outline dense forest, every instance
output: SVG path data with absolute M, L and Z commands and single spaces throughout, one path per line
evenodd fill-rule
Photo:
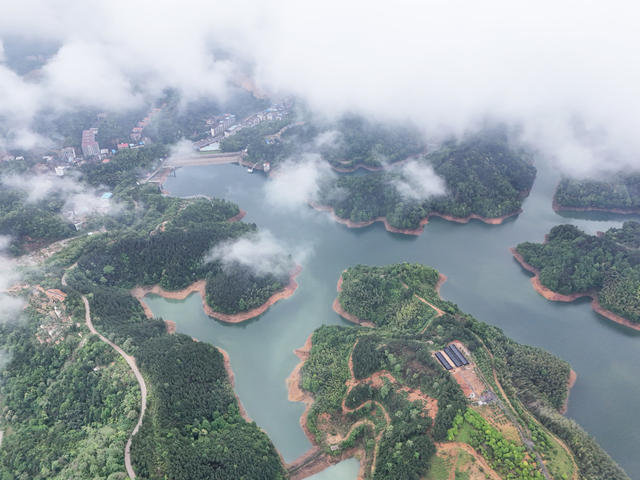
M 236 263 L 224 263 L 220 260 L 207 261 L 206 256 L 213 247 L 224 242 L 229 242 L 256 231 L 255 224 L 226 221 L 240 212 L 238 206 L 224 200 L 201 198 L 186 200 L 163 197 L 149 189 L 136 188 L 136 193 L 129 192 L 121 197 L 132 201 L 143 198 L 146 208 L 143 216 L 135 219 L 128 228 L 113 229 L 104 234 L 94 236 L 84 242 L 76 255 L 68 258 L 62 254 L 63 262 L 77 262 L 78 267 L 69 272 L 67 281 L 81 291 L 89 291 L 98 286 L 128 288 L 138 285 L 158 285 L 169 290 L 183 289 L 199 279 L 206 279 L 207 300 L 212 308 L 223 313 L 236 313 L 249 310 L 262 304 L 275 292 L 282 289 L 288 283 L 288 275 L 267 273 L 259 274 L 249 266 Z M 290 259 L 282 258 L 283 264 L 290 264 Z
M 554 195 L 554 206 L 561 209 L 585 209 L 608 210 L 613 209 L 633 211 L 640 209 L 640 173 L 620 174 L 609 180 L 582 180 L 566 178 L 561 181 Z
M 373 168 L 379 168 L 387 164 L 407 159 L 408 157 L 421 153 L 425 147 L 421 132 L 415 128 L 407 125 L 390 125 L 370 121 L 361 116 L 353 115 L 345 115 L 332 124 L 324 127 L 326 132 L 334 132 L 332 138 L 320 146 L 320 153 L 333 167 L 350 169 L 360 165 Z
M 342 276 L 342 289 L 337 298 L 344 310 L 362 320 L 372 322 L 375 326 L 396 330 L 404 330 L 417 331 L 423 329 L 436 314 L 435 310 L 422 300 L 428 301 L 444 309 L 453 310 L 453 306 L 440 299 L 434 289 L 438 281 L 438 272 L 426 266 L 402 263 L 404 264 L 381 267 L 358 265 L 347 270 Z
M 64 335 L 55 342 L 40 342 L 37 337 L 43 322 L 50 321 L 39 302 L 32 300 L 22 324 L 2 324 L 0 338 L 3 358 L 10 358 L 2 372 L 2 428 L 5 432 L 0 459 L 0 478 L 10 480 L 42 479 L 71 480 L 83 480 L 88 478 L 116 480 L 126 478 L 123 455 L 125 441 L 134 424 L 139 411 L 140 393 L 129 367 L 112 349 L 73 324 L 81 320 L 83 312 L 77 308 L 78 297 L 70 295 L 65 303 L 66 311 L 73 313 L 73 322 L 64 323 Z M 65 307 L 57 307 L 65 315 Z
M 55 194 L 39 201 L 31 202 L 27 200 L 28 193 L 2 185 L 0 189 L 0 235 L 10 236 L 10 252 L 15 255 L 23 254 L 26 249 L 44 245 L 73 235 L 76 231 L 72 223 L 63 219 L 62 214 L 64 199 L 59 195 Z
M 80 168 L 85 180 L 90 184 L 96 186 L 106 185 L 113 188 L 120 184 L 127 183 L 135 183 L 136 174 L 148 170 L 168 155 L 168 150 L 166 146 L 159 144 L 153 144 L 142 148 L 121 150 L 114 154 L 109 163 L 86 163 Z
M 226 201 L 202 198 L 187 200 L 163 197 L 150 187 L 118 185 L 116 194 L 122 202 L 145 202 L 144 213 L 131 209 L 122 222 L 105 233 L 75 238 L 32 277 L 33 281 L 60 288 L 68 294 L 63 307 L 41 306 L 29 310 L 30 323 L 1 326 L 0 339 L 3 357 L 8 350 L 11 359 L 2 373 L 2 428 L 5 432 L 0 463 L 0 479 L 79 479 L 124 480 L 123 449 L 139 412 L 140 393 L 129 368 L 114 351 L 80 327 L 85 317 L 80 295 L 88 297 L 95 327 L 136 358 L 150 390 L 147 416 L 132 446 L 134 466 L 139 478 L 176 480 L 244 478 L 249 479 L 278 479 L 286 476 L 279 455 L 264 432 L 242 418 L 224 367 L 222 355 L 214 347 L 181 335 L 169 336 L 163 321 L 146 317 L 139 302 L 130 295 L 128 287 L 142 282 L 159 283 L 168 288 L 178 288 L 210 273 L 223 283 L 227 277 L 235 287 L 218 294 L 219 302 L 232 312 L 261 302 L 282 285 L 274 275 L 256 275 L 250 268 L 228 268 L 218 262 L 203 263 L 204 254 L 215 244 L 255 230 L 255 225 L 226 221 L 240 211 L 237 206 Z M 66 269 L 66 287 L 60 283 L 60 277 Z M 71 320 L 64 319 L 64 311 L 70 312 Z
M 540 270 L 539 278 L 542 285 L 556 292 L 563 294 L 584 293 L 589 292 L 597 296 L 598 300 L 603 307 L 633 322 L 640 322 L 640 254 L 637 246 L 640 242 L 640 225 L 636 222 L 626 222 L 621 229 L 613 228 L 601 235 L 588 235 L 572 225 L 560 225 L 552 228 L 544 243 L 535 243 L 527 242 L 519 244 L 516 249 L 527 263 Z
M 405 197 L 397 187 L 397 182 L 415 181 L 405 177 L 401 169 L 395 169 L 363 175 L 342 176 L 322 186 L 319 203 L 333 207 L 337 216 L 356 222 L 367 221 L 384 216 L 392 227 L 406 229 L 416 229 L 421 220 L 431 214 L 449 215 L 462 218 L 473 214 L 488 218 L 495 218 L 518 212 L 534 181 L 536 170 L 531 164 L 529 156 L 526 152 L 511 147 L 504 138 L 496 135 L 490 138 L 471 138 L 458 142 L 452 141 L 444 144 L 442 148 L 421 158 L 418 163 L 425 168 L 431 167 L 436 174 L 445 181 L 447 194 L 421 200 Z
M 468 443 L 478 450 L 504 478 L 540 479 L 545 477 L 533 457 L 540 455 L 555 478 L 571 478 L 566 462 L 558 460 L 558 452 L 563 451 L 551 431 L 570 445 L 578 465 L 580 479 L 606 478 L 628 480 L 625 474 L 588 434 L 558 413 L 567 396 L 567 385 L 570 369 L 567 363 L 538 348 L 521 345 L 507 338 L 500 329 L 478 321 L 458 310 L 456 305 L 439 299 L 434 289 L 438 278 L 437 271 L 421 265 L 400 264 L 383 267 L 355 266 L 343 273 L 341 303 L 351 314 L 356 312 L 374 323 L 377 328 L 323 326 L 313 333 L 311 354 L 302 367 L 301 387 L 313 394 L 314 402 L 307 419 L 307 425 L 319 445 L 330 455 L 336 455 L 356 445 L 366 453 L 365 478 L 419 479 L 425 477 L 431 465 L 436 442 L 453 441 Z M 500 399 L 507 418 L 532 439 L 526 443 L 507 438 L 481 415 L 482 410 L 466 398 L 457 382 L 433 357 L 433 353 L 455 340 L 463 343 L 471 353 L 478 373 Z M 396 314 L 408 305 L 406 292 L 418 295 L 443 309 L 443 313 L 427 322 L 426 329 L 419 331 L 403 322 L 395 322 Z M 434 420 L 424 415 L 423 395 L 437 399 L 438 410 Z M 494 374 L 508 396 L 508 404 L 494 383 Z M 409 397 L 407 391 L 420 393 Z M 353 380 L 349 366 L 351 358 Z
M 140 347 L 137 356 L 142 370 L 151 387 L 149 409 L 142 428 L 135 438 L 132 450 L 137 474 L 143 478 L 159 480 L 169 478 L 176 480 L 245 478 L 250 479 L 284 479 L 284 471 L 276 450 L 264 432 L 253 423 L 248 423 L 241 418 L 235 398 L 224 367 L 222 354 L 213 346 L 197 342 L 183 335 L 164 335 L 149 340 Z

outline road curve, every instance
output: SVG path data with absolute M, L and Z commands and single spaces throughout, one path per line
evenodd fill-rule
M 85 308 L 85 321 L 87 326 L 91 333 L 97 335 L 101 341 L 111 346 L 119 355 L 123 357 L 133 372 L 139 384 L 141 392 L 141 407 L 139 417 L 137 422 L 129 437 L 125 446 L 124 457 L 126 470 L 128 475 L 131 479 L 135 479 L 136 475 L 131 463 L 131 457 L 130 453 L 133 435 L 134 437 L 141 426 L 146 411 L 147 395 L 147 388 L 143 377 L 136 364 L 135 358 L 127 354 L 118 346 L 98 332 L 95 328 L 92 323 L 89 302 L 84 294 L 82 298 Z

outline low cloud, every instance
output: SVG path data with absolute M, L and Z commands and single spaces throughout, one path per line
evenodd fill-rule
M 264 186 L 267 201 L 275 207 L 290 210 L 298 210 L 302 207 L 306 207 L 309 203 L 317 200 L 323 183 L 331 181 L 336 176 L 327 162 L 323 161 L 319 154 L 304 154 L 300 160 L 289 159 L 281 164 L 275 174 Z
M 56 46 L 40 70 L 21 77 L 0 63 L 0 144 L 25 147 L 37 143 L 29 132 L 36 113 L 49 109 L 65 111 L 93 106 L 120 110 L 134 107 L 172 87 L 190 100 L 202 97 L 223 98 L 240 74 L 246 74 L 261 90 L 300 96 L 312 111 L 333 118 L 350 111 L 380 121 L 413 121 L 432 138 L 477 131 L 487 118 L 519 127 L 531 142 L 566 173 L 591 174 L 630 167 L 640 169 L 640 141 L 636 125 L 640 110 L 640 65 L 636 60 L 640 35 L 630 2 L 562 2 L 543 0 L 527 6 L 508 0 L 428 2 L 400 0 L 391 8 L 381 2 L 326 0 L 310 9 L 305 2 L 286 0 L 217 2 L 188 0 L 179 3 L 148 0 L 136 2 L 137 15 L 122 15 L 122 3 L 103 0 L 76 2 L 53 0 L 4 1 L 0 7 L 0 37 L 44 40 Z M 573 128 L 577 118 L 588 132 L 602 132 L 596 141 L 587 140 Z
M 430 165 L 426 165 L 415 160 L 411 160 L 400 167 L 400 173 L 401 177 L 396 179 L 392 182 L 398 193 L 406 199 L 421 201 L 436 196 L 440 196 L 446 194 L 446 185 L 443 179 L 437 175 Z
M 316 136 L 313 142 L 314 146 L 319 149 L 336 146 L 338 143 L 343 141 L 343 135 L 337 130 L 328 130 L 323 132 L 322 132 Z
M 218 261 L 222 263 L 223 268 L 230 268 L 238 264 L 249 267 L 258 275 L 264 275 L 270 273 L 277 275 L 287 274 L 292 268 L 294 262 L 302 264 L 311 253 L 311 248 L 298 246 L 291 248 L 278 240 L 267 230 L 260 231 L 243 236 L 238 239 L 218 245 L 205 257 L 205 262 Z
M 170 150 L 169 155 L 165 164 L 172 165 L 171 161 L 178 161 L 186 159 L 194 156 L 194 152 L 193 143 L 188 140 L 183 138 L 171 146 Z
M 118 213 L 122 206 L 110 199 L 106 199 L 93 189 L 69 176 L 61 177 L 50 175 L 14 175 L 2 179 L 2 185 L 22 191 L 27 195 L 27 202 L 35 203 L 54 196 L 64 199 L 64 205 L 62 209 L 63 215 L 81 217 L 93 214 L 106 214 L 113 215 Z
M 6 248 L 8 247 L 10 239 L 5 236 L 0 236 L 0 323 L 13 322 L 17 320 L 25 304 L 22 298 L 13 295 L 8 293 L 8 289 L 18 283 L 21 278 L 16 260 L 6 254 Z

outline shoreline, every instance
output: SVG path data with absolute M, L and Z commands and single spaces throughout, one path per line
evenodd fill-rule
M 640 324 L 634 323 L 623 317 L 602 307 L 599 302 L 597 297 L 597 293 L 592 291 L 575 293 L 567 295 L 558 293 L 542 285 L 539 279 L 539 270 L 526 262 L 520 253 L 518 253 L 515 248 L 509 248 L 514 258 L 520 265 L 524 269 L 534 274 L 530 280 L 535 290 L 546 299 L 551 301 L 566 302 L 572 302 L 580 298 L 587 297 L 592 298 L 591 306 L 594 311 L 600 315 L 612 321 L 635 330 L 640 331 Z
M 392 233 L 399 233 L 407 235 L 418 235 L 422 234 L 424 230 L 424 226 L 428 224 L 430 217 L 437 217 L 456 223 L 465 224 L 474 219 L 478 220 L 490 225 L 497 225 L 501 224 L 507 219 L 522 213 L 522 209 L 513 212 L 502 216 L 493 218 L 483 217 L 476 214 L 471 214 L 466 217 L 457 217 L 446 214 L 436 213 L 438 212 L 430 213 L 421 220 L 418 227 L 414 229 L 401 229 L 391 226 L 385 216 L 376 217 L 370 220 L 359 222 L 355 222 L 338 216 L 333 207 L 318 204 L 314 202 L 308 202 L 313 209 L 323 212 L 329 212 L 333 220 L 350 228 L 361 228 L 369 226 L 377 222 L 382 222 L 386 230 Z
M 640 208 L 636 208 L 598 207 L 577 207 L 560 205 L 558 202 L 556 197 L 560 184 L 557 185 L 553 195 L 552 206 L 554 212 L 594 212 L 609 213 L 625 215 L 640 215 Z
M 332 305 L 333 311 L 343 318 L 353 323 L 364 327 L 375 328 L 375 326 L 372 322 L 365 320 L 359 318 L 354 315 L 349 313 L 344 310 L 339 301 L 338 297 L 336 297 Z M 337 284 L 336 290 L 339 294 L 342 290 L 342 286 L 343 280 L 342 275 L 347 270 L 343 270 L 340 275 Z
M 571 390 L 575 384 L 577 380 L 577 374 L 571 367 L 569 377 L 567 381 L 567 395 L 564 402 L 562 407 L 561 407 L 560 411 L 563 415 L 567 413 L 568 409 L 569 402 Z
M 343 318 L 353 323 L 363 327 L 373 328 L 377 327 L 371 321 L 363 320 L 344 310 L 339 301 L 338 297 L 336 297 L 333 302 L 332 307 L 335 312 Z M 448 280 L 447 276 L 439 272 L 439 276 L 436 284 L 433 289 L 440 295 L 440 287 Z M 337 284 L 336 290 L 339 294 L 342 290 L 343 279 L 342 274 L 347 270 L 343 270 L 340 275 Z M 437 316 L 441 316 L 444 313 L 438 308 L 416 295 L 418 299 L 419 299 L 436 310 Z
M 230 359 L 228 352 L 220 347 L 214 346 L 223 355 L 224 363 L 224 367 L 227 374 L 228 380 L 230 384 L 238 406 L 239 412 L 242 418 L 248 423 L 252 423 L 253 421 L 246 411 L 236 391 L 235 386 L 235 378 L 234 373 L 231 366 Z
M 285 465 L 288 471 L 296 470 L 288 476 L 290 480 L 301 480 L 324 470 L 329 467 L 353 457 L 360 459 L 360 468 L 358 480 L 364 480 L 364 465 L 362 459 L 357 457 L 362 454 L 358 448 L 351 448 L 344 451 L 338 456 L 331 456 L 326 453 L 316 444 L 316 440 L 309 430 L 307 424 L 307 418 L 314 401 L 313 396 L 308 392 L 303 390 L 300 385 L 302 369 L 311 352 L 313 332 L 311 333 L 305 342 L 304 346 L 293 351 L 300 360 L 286 380 L 286 384 L 288 392 L 288 401 L 293 402 L 301 402 L 305 403 L 305 409 L 299 420 L 300 425 L 306 436 L 312 444 L 311 448 L 293 461 Z
M 201 297 L 204 312 L 209 316 L 218 320 L 228 323 L 240 323 L 256 317 L 264 313 L 273 305 L 279 301 L 291 297 L 296 290 L 298 286 L 296 278 L 302 270 L 301 265 L 296 265 L 295 269 L 290 273 L 289 282 L 283 289 L 275 293 L 264 303 L 258 307 L 247 311 L 234 314 L 228 314 L 217 312 L 210 307 L 206 300 L 206 280 L 198 280 L 182 290 L 174 291 L 165 290 L 158 285 L 150 286 L 138 286 L 130 290 L 131 295 L 139 301 L 144 311 L 148 318 L 153 318 L 153 313 L 144 300 L 144 297 L 149 294 L 154 294 L 162 297 L 166 299 L 183 300 L 193 293 L 199 293 Z

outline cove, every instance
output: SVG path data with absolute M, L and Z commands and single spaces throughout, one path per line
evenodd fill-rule
M 592 311 L 588 300 L 567 304 L 549 302 L 535 292 L 529 281 L 529 276 L 514 260 L 508 249 L 523 241 L 541 241 L 550 228 L 561 223 L 572 223 L 590 233 L 621 225 L 624 220 L 638 217 L 597 214 L 576 218 L 557 215 L 552 208 L 552 196 L 559 177 L 552 168 L 538 165 L 538 177 L 520 215 L 494 226 L 474 220 L 464 225 L 433 218 L 418 237 L 389 233 L 381 223 L 361 229 L 350 229 L 331 220 L 327 214 L 304 207 L 294 210 L 285 210 L 268 203 L 265 192 L 266 178 L 232 165 L 182 168 L 164 186 L 175 196 L 203 194 L 232 200 L 248 212 L 243 221 L 252 222 L 292 247 L 304 247 L 311 252 L 303 262 L 303 271 L 298 277 L 299 288 L 291 298 L 279 302 L 258 318 L 238 325 L 226 325 L 203 314 L 200 298 L 195 294 L 182 301 L 166 300 L 150 294 L 145 299 L 156 316 L 177 322 L 177 331 L 223 348 L 229 353 L 235 376 L 236 390 L 249 415 L 267 432 L 288 463 L 311 447 L 298 424 L 305 405 L 288 401 L 285 380 L 298 361 L 292 350 L 302 346 L 310 333 L 321 324 L 349 324 L 332 311 L 331 305 L 336 295 L 336 282 L 342 270 L 357 263 L 382 265 L 406 261 L 423 263 L 437 269 L 449 278 L 441 290 L 441 295 L 478 319 L 502 328 L 508 336 L 522 343 L 539 346 L 570 362 L 579 378 L 571 393 L 567 416 L 579 422 L 627 472 L 631 478 L 640 478 L 640 458 L 636 453 L 640 438 L 640 420 L 635 407 L 640 401 L 640 333 L 606 320 Z M 343 463 L 333 468 L 331 478 L 351 480 L 358 474 Z

